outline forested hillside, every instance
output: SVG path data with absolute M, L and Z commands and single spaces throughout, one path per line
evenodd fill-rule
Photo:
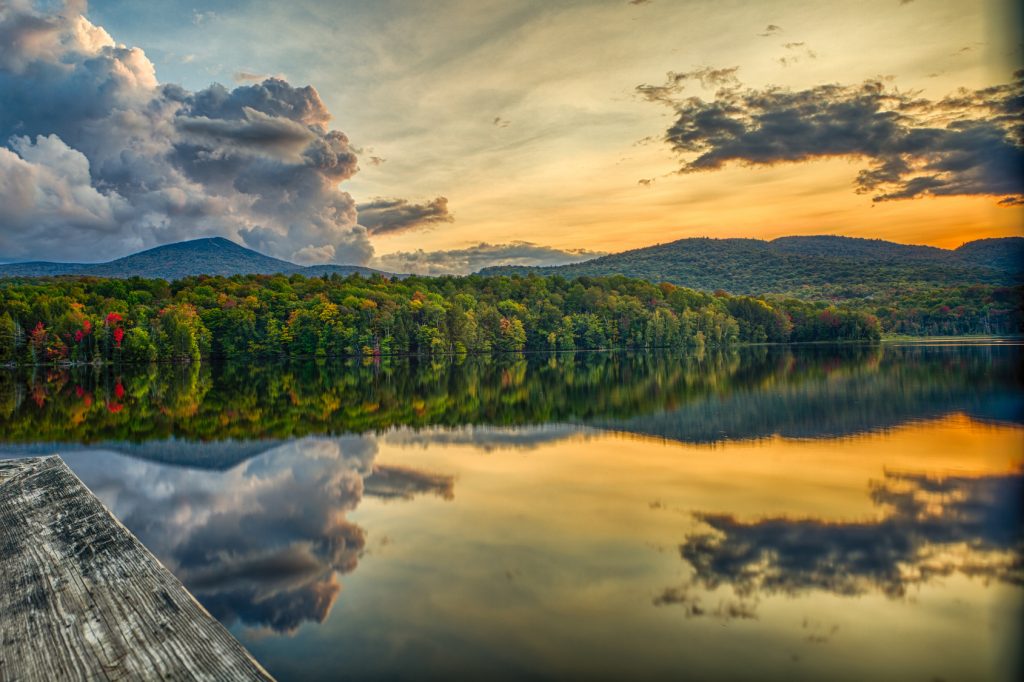
M 665 283 L 659 285 L 623 277 L 598 278 L 412 277 L 402 280 L 358 277 L 251 276 L 186 278 L 170 284 L 162 280 L 71 278 L 0 281 L 0 362 L 13 363 L 178 360 L 196 360 L 205 355 L 326 356 L 616 348 L 689 347 L 763 341 L 868 340 L 879 338 L 879 321 L 871 315 L 821 303 L 812 305 L 793 299 L 772 301 L 703 293 Z
M 614 254 L 578 264 L 541 268 L 505 267 L 483 269 L 482 274 L 556 275 L 566 277 L 623 275 L 703 290 L 783 299 L 788 297 L 846 305 L 879 318 L 884 332 L 915 335 L 1020 334 L 1022 329 L 1024 238 L 985 239 L 968 243 L 954 250 L 835 236 L 782 237 L 769 242 L 752 239 L 690 239 Z
M 969 284 L 1012 285 L 1020 282 L 1024 251 L 1024 238 L 993 239 L 971 242 L 955 250 L 835 236 L 787 237 L 774 240 L 694 238 L 618 253 L 577 264 L 539 268 L 513 267 L 486 268 L 480 274 L 524 274 L 561 275 L 566 277 L 622 275 L 709 291 L 724 290 L 734 294 L 759 295 L 769 293 L 787 294 L 806 299 L 887 299 L 897 292 L 926 287 L 948 287 Z

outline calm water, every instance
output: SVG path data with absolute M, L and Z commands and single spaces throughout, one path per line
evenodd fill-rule
M 1019 670 L 1024 591 L 1021 517 L 1024 439 L 1019 347 L 985 344 L 741 350 L 692 356 L 599 353 L 465 361 L 308 364 L 259 369 L 243 365 L 0 375 L 0 456 L 58 452 L 115 513 L 280 680 L 407 678 L 980 680 L 1013 679 Z

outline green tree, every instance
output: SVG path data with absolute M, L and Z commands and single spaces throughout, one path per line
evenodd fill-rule
M 122 345 L 122 353 L 123 361 L 131 363 L 146 363 L 155 361 L 158 356 L 158 352 L 147 331 L 139 327 L 133 327 L 126 332 Z
M 10 363 L 15 361 L 17 357 L 17 350 L 16 346 L 17 334 L 17 328 L 13 318 L 8 312 L 4 312 L 0 317 L 0 363 Z

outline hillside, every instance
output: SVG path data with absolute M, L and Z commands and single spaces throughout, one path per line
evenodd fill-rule
M 344 265 L 320 265 L 306 267 L 264 255 L 223 238 L 216 237 L 193 240 L 160 246 L 109 262 L 93 264 L 35 262 L 0 264 L 0 277 L 33 277 L 70 275 L 118 278 L 141 277 L 174 280 L 197 275 L 231 276 L 238 274 L 300 274 L 310 277 L 338 274 L 344 276 L 356 273 L 366 276 L 374 274 L 392 275 L 365 267 Z
M 693 238 L 609 255 L 577 264 L 549 267 L 497 267 L 481 270 L 483 275 L 536 273 L 569 277 L 622 275 L 709 291 L 724 290 L 734 294 L 782 293 L 807 298 L 869 298 L 910 288 L 960 286 L 966 284 L 1010 285 L 1020 282 L 1024 238 L 990 239 L 972 242 L 953 250 L 836 236 L 785 237 L 774 240 Z
M 982 239 L 966 243 L 954 251 L 965 261 L 1019 274 L 1024 268 L 1024 238 L 1016 238 L 994 239 Z

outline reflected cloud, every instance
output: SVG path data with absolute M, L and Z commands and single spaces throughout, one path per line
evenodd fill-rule
M 882 480 L 870 483 L 870 497 L 886 513 L 879 521 L 845 522 L 773 517 L 746 523 L 729 514 L 700 514 L 696 515 L 710 530 L 689 535 L 679 549 L 682 557 L 694 569 L 693 584 L 709 591 L 727 585 L 742 598 L 774 594 L 794 595 L 816 589 L 847 597 L 877 591 L 893 598 L 902 597 L 910 586 L 925 583 L 937 577 L 958 574 L 1024 586 L 1024 567 L 1022 563 L 1021 503 L 1024 475 L 935 477 L 916 473 L 886 472 Z M 679 603 L 690 604 L 689 597 L 680 597 Z
M 157 465 L 107 452 L 70 453 L 65 457 L 78 475 L 221 622 L 267 627 L 280 632 L 291 632 L 307 621 L 324 622 L 341 590 L 338 575 L 354 571 L 366 545 L 366 531 L 345 517 L 368 495 L 408 500 L 423 493 L 453 499 L 453 477 L 401 467 L 376 464 L 377 442 L 371 435 L 329 439 L 308 438 L 284 444 L 223 473 Z
M 406 467 L 390 466 L 374 466 L 372 474 L 364 479 L 364 491 L 366 495 L 388 499 L 398 499 L 409 500 L 419 494 L 431 493 L 446 500 L 454 499 L 454 477 L 420 471 Z
M 679 586 L 667 587 L 651 601 L 654 606 L 672 606 L 681 607 L 688 618 L 705 616 L 709 616 L 722 620 L 755 620 L 759 617 L 756 612 L 757 602 L 738 599 L 722 599 L 712 608 L 706 605 L 704 595 L 699 592 L 699 587 L 685 583 Z

